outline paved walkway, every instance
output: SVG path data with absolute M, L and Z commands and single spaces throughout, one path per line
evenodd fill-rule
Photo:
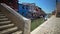
M 60 18 L 55 18 L 57 17 L 53 16 L 50 18 L 45 22 L 38 27 L 33 31 L 32 30 L 31 34 L 60 34 Z

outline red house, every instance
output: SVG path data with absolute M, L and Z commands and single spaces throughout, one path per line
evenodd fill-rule
M 18 11 L 18 0 L 0 0 L 0 3 L 4 3 L 8 5 L 15 10 Z

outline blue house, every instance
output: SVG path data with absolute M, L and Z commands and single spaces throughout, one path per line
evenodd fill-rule
M 28 12 L 27 8 L 28 7 L 22 4 L 19 4 L 19 11 L 18 12 L 25 17 L 26 17 L 26 13 Z
M 38 10 L 37 12 L 35 8 L 36 8 L 36 5 L 33 3 L 21 3 L 23 4 L 19 4 L 19 11 L 18 12 L 25 17 L 31 19 L 36 18 L 36 15 L 39 15 L 37 14 Z M 38 7 L 37 6 L 37 8 L 38 8 Z M 39 11 L 39 12 L 40 12 L 41 11 Z

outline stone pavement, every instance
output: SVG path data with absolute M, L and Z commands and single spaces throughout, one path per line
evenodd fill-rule
M 50 18 L 45 22 L 39 26 L 34 30 L 30 33 L 32 34 L 60 34 L 60 18 L 58 18 L 54 16 L 53 16 Z

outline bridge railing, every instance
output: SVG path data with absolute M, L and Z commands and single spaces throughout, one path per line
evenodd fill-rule
M 18 13 L 10 7 L 7 5 L 3 3 L 1 3 L 0 6 L 0 11 L 2 11 L 9 19 L 10 17 L 10 21 L 11 19 L 15 25 L 18 26 L 19 30 L 22 30 L 23 32 L 23 34 L 30 34 L 30 30 L 31 20 L 24 17 Z

